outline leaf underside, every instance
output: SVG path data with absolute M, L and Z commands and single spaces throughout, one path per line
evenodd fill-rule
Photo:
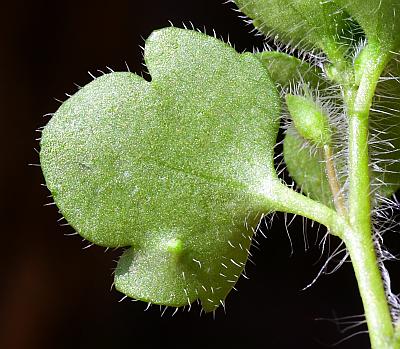
M 155 32 L 147 39 L 144 58 L 152 80 L 148 82 L 133 73 L 115 73 L 104 75 L 85 86 L 63 104 L 45 128 L 41 142 L 40 158 L 47 185 L 58 207 L 69 223 L 86 239 L 98 245 L 110 247 L 128 247 L 119 262 L 115 274 L 115 287 L 130 297 L 153 303 L 174 306 L 184 306 L 199 298 L 206 311 L 214 310 L 225 298 L 243 271 L 248 256 L 253 230 L 265 205 L 261 207 L 258 192 L 269 179 L 276 176 L 273 166 L 273 150 L 279 125 L 279 99 L 276 89 L 264 67 L 252 54 L 240 54 L 228 45 L 216 39 L 197 32 L 168 27 Z

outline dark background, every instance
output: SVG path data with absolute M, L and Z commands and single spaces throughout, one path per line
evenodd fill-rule
M 215 321 L 211 315 L 200 315 L 197 307 L 189 313 L 180 311 L 173 317 L 170 309 L 161 319 L 159 308 L 154 306 L 145 312 L 146 304 L 126 300 L 118 302 L 123 296 L 112 288 L 112 270 L 121 251 L 109 251 L 96 247 L 83 249 L 86 245 L 78 236 L 65 237 L 74 230 L 59 225 L 57 210 L 54 206 L 44 207 L 50 200 L 44 186 L 40 168 L 27 164 L 38 163 L 37 129 L 49 120 L 41 115 L 55 111 L 59 105 L 56 99 L 65 100 L 65 93 L 73 93 L 76 89 L 73 83 L 83 85 L 91 81 L 88 70 L 95 74 L 109 66 L 115 70 L 125 70 L 125 60 L 133 71 L 140 73 L 143 40 L 155 29 L 169 25 L 168 19 L 178 26 L 183 22 L 215 31 L 226 38 L 228 34 L 239 51 L 262 46 L 262 39 L 253 35 L 232 9 L 232 4 L 223 5 L 221 0 L 194 1 L 184 0 L 122 1 L 53 1 L 38 0 L 5 2 L 0 10 L 1 130 L 1 227 L 0 348 L 10 349 L 59 348 L 128 348 L 138 346 L 188 348 L 216 348 L 223 344 L 235 348 L 244 345 L 249 348 L 325 348 L 364 328 L 363 326 L 341 334 L 339 320 L 331 321 L 317 320 L 363 314 L 351 266 L 347 264 L 334 274 L 321 277 L 315 285 L 304 291 L 300 290 L 313 280 L 326 259 L 326 253 L 320 262 L 317 229 L 308 226 L 309 247 L 305 248 L 302 231 L 302 219 L 296 219 L 290 229 L 294 244 L 294 254 L 290 257 L 290 248 L 286 234 L 283 216 L 278 214 L 272 229 L 264 229 L 267 238 L 261 238 L 261 251 L 254 251 L 257 267 L 248 265 L 249 280 L 241 279 L 237 286 L 239 292 L 232 291 L 227 300 L 227 315 L 218 309 Z M 336 348 L 367 348 L 369 344 L 365 333 L 339 343 Z

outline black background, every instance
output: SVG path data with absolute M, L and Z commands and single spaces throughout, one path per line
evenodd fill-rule
M 106 65 L 115 70 L 125 70 L 125 60 L 132 71 L 140 73 L 143 39 L 155 29 L 169 25 L 169 19 L 177 26 L 190 21 L 197 27 L 215 31 L 226 38 L 228 34 L 239 51 L 262 46 L 262 39 L 253 35 L 232 9 L 232 4 L 223 5 L 221 0 L 188 1 L 184 0 L 122 1 L 53 1 L 38 0 L 3 3 L 0 16 L 1 160 L 1 237 L 0 348 L 12 349 L 55 348 L 128 348 L 137 346 L 186 348 L 219 347 L 223 344 L 235 348 L 245 345 L 249 348 L 325 348 L 364 328 L 364 326 L 341 334 L 337 320 L 332 322 L 317 319 L 363 314 L 351 266 L 347 264 L 334 274 L 321 277 L 315 285 L 304 291 L 300 290 L 313 280 L 326 259 L 326 255 L 319 261 L 320 250 L 318 246 L 317 231 L 308 225 L 309 249 L 303 245 L 302 219 L 296 219 L 290 229 L 294 244 L 294 255 L 291 257 L 282 214 L 277 216 L 272 229 L 264 229 L 267 238 L 260 238 L 261 251 L 254 251 L 256 266 L 248 265 L 249 280 L 241 279 L 237 286 L 239 292 L 232 291 L 227 300 L 227 315 L 218 309 L 215 320 L 211 315 L 200 315 L 197 306 L 190 313 L 179 311 L 173 318 L 171 309 L 161 319 L 159 307 L 154 306 L 145 312 L 146 304 L 126 300 L 118 302 L 123 296 L 112 288 L 112 270 L 121 251 L 109 251 L 96 247 L 83 249 L 87 244 L 78 237 L 63 236 L 73 232 L 72 228 L 59 226 L 57 210 L 54 206 L 42 207 L 49 201 L 40 169 L 28 163 L 38 163 L 36 129 L 49 120 L 41 115 L 55 111 L 59 105 L 56 99 L 65 100 L 65 93 L 73 93 L 76 89 L 73 83 L 83 85 L 92 80 L 87 71 L 98 75 L 97 69 L 106 70 Z M 336 348 L 367 348 L 369 344 L 365 333 L 339 343 Z

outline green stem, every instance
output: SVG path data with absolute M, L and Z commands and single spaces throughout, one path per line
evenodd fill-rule
M 336 211 L 323 204 L 309 198 L 293 190 L 277 180 L 276 184 L 270 186 L 270 192 L 266 196 L 273 202 L 273 206 L 275 210 L 283 212 L 290 213 L 305 217 L 317 222 L 327 227 L 330 232 L 334 235 L 341 236 L 342 234 L 348 227 L 347 223 L 344 218 L 338 215 Z
M 372 349 L 395 349 L 394 343 L 394 334 L 390 312 L 386 296 L 380 271 L 377 264 L 377 260 L 371 233 L 358 230 L 352 230 L 344 233 L 344 240 L 352 261 L 353 268 L 356 276 L 360 293 L 362 299 L 370 337 L 371 345 Z
M 368 122 L 369 113 L 378 80 L 386 64 L 385 56 L 380 52 L 371 50 L 368 59 L 364 64 L 359 86 L 357 90 L 345 91 L 349 120 L 349 217 L 351 229 L 344 231 L 343 237 L 351 258 L 361 297 L 363 302 L 372 348 L 377 349 L 394 349 L 394 330 L 387 300 L 374 246 L 371 221 L 371 209 L 368 140 L 369 131 Z
M 368 235 L 371 235 L 371 221 L 370 212 L 371 208 L 370 199 L 370 182 L 369 167 L 368 144 L 368 118 L 365 117 L 361 118 L 357 115 L 352 115 L 349 121 L 349 214 L 350 224 L 354 229 L 360 233 L 368 232 Z
M 343 239 L 349 252 L 363 303 L 372 349 L 399 349 L 400 335 L 400 324 L 394 328 L 380 270 L 374 244 L 371 220 L 371 207 L 368 141 L 369 133 L 369 114 L 378 81 L 380 76 L 390 57 L 372 46 L 368 46 L 361 60 L 357 65 L 354 76 L 350 74 L 341 83 L 349 119 L 349 183 L 348 216 L 344 217 L 332 209 L 298 193 L 283 185 L 269 185 L 267 191 L 263 195 L 271 201 L 274 201 L 272 207 L 281 211 L 301 215 L 314 220 L 326 226 L 333 234 L 337 235 Z M 331 70 L 333 78 L 338 74 Z
M 366 231 L 353 229 L 348 223 L 346 219 L 330 208 L 290 189 L 282 184 L 278 185 L 275 184 L 268 187 L 272 189 L 264 196 L 270 199 L 274 197 L 274 206 L 277 210 L 300 215 L 311 219 L 324 225 L 335 235 L 341 237 L 344 241 L 351 257 L 360 292 L 363 302 L 371 340 L 372 348 L 377 349 L 396 349 L 397 347 L 389 309 L 380 272 L 378 266 L 372 235 L 370 229 Z

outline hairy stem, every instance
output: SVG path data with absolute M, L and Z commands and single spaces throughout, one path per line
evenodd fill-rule
M 381 274 L 378 267 L 373 241 L 369 233 L 357 230 L 352 230 L 344 233 L 344 240 L 350 255 L 354 271 L 356 276 L 361 297 L 363 302 L 371 343 L 372 349 L 395 349 L 393 328 L 388 304 L 383 285 Z
M 394 342 L 394 330 L 387 300 L 374 246 L 371 219 L 371 208 L 368 142 L 368 123 L 369 113 L 378 80 L 386 64 L 386 58 L 379 52 L 372 51 L 369 60 L 365 63 L 358 88 L 352 91 L 345 92 L 349 119 L 349 222 L 352 229 L 344 232 L 343 237 L 350 255 L 363 302 L 371 343 L 372 349 L 395 349 Z
M 370 183 L 369 166 L 368 143 L 368 118 L 357 115 L 351 115 L 349 122 L 349 208 L 350 224 L 355 230 L 361 234 L 368 233 L 369 237 L 371 234 L 371 218 L 370 213 L 371 209 L 370 196 Z

